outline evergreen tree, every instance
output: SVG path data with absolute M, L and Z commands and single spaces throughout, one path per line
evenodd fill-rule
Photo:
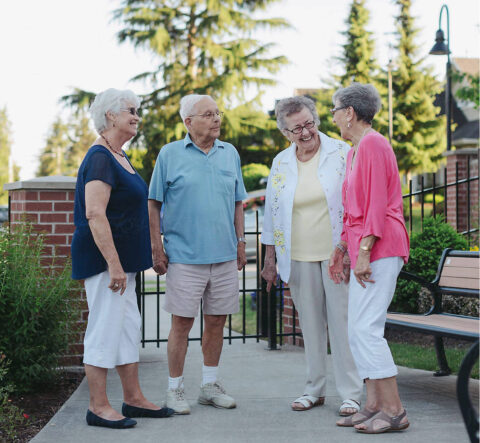
M 69 123 L 69 132 L 70 144 L 65 153 L 65 168 L 62 175 L 76 176 L 79 167 L 85 155 L 97 137 L 90 127 L 90 119 L 82 109 L 71 117 Z
M 8 118 L 7 109 L 5 108 L 0 109 L 0 204 L 5 206 L 8 202 L 8 191 L 3 190 L 3 185 L 10 182 L 18 179 L 18 172 L 19 168 L 14 165 L 11 156 L 11 147 L 12 143 L 11 130 L 11 124 Z
M 145 110 L 141 130 L 144 146 L 148 149 L 144 159 L 145 173 L 150 175 L 159 150 L 166 143 L 184 136 L 185 130 L 179 115 L 179 100 L 182 96 L 192 92 L 211 95 L 225 113 L 222 137 L 236 145 L 242 156 L 247 150 L 251 153 L 265 148 L 264 143 L 271 138 L 272 122 L 261 110 L 260 100 L 262 88 L 276 83 L 269 75 L 276 73 L 288 60 L 283 56 L 271 57 L 269 53 L 274 44 L 263 44 L 250 36 L 254 31 L 262 28 L 273 29 L 286 28 L 290 25 L 284 20 L 277 18 L 255 18 L 258 13 L 279 0 L 172 0 L 160 2 L 152 0 L 124 0 L 121 8 L 115 12 L 115 16 L 125 27 L 118 34 L 119 42 L 130 42 L 135 46 L 151 50 L 158 56 L 160 63 L 154 71 L 140 74 L 134 79 L 147 81 L 154 89 L 144 97 L 143 109 Z M 246 90 L 258 92 L 256 96 L 246 104 Z M 271 148 L 267 147 L 267 159 L 271 161 Z M 247 137 L 254 143 L 244 142 Z
M 69 136 L 69 126 L 59 117 L 57 117 L 49 131 L 46 141 L 46 144 L 41 153 L 39 159 L 39 166 L 37 172 L 37 176 L 63 175 L 66 168 L 65 155 L 67 150 L 71 144 L 71 140 Z
M 440 163 L 443 159 L 442 154 L 446 147 L 445 132 L 445 119 L 438 117 L 439 109 L 434 106 L 435 95 L 442 90 L 442 86 L 432 75 L 430 70 L 422 67 L 423 60 L 416 57 L 418 47 L 414 44 L 414 39 L 418 32 L 414 25 L 414 19 L 411 15 L 411 0 L 394 0 L 400 11 L 397 18 L 398 46 L 398 58 L 396 62 L 396 69 L 393 73 L 393 138 L 392 142 L 396 155 L 400 171 L 407 174 L 429 172 L 436 171 Z

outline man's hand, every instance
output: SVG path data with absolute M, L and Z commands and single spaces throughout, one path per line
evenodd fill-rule
M 237 245 L 237 267 L 239 271 L 243 269 L 247 262 L 246 256 L 246 252 L 245 250 L 246 246 L 245 242 L 238 242 Z
M 163 275 L 167 272 L 168 264 L 168 258 L 165 253 L 162 251 L 153 254 L 153 268 L 157 274 L 162 275 Z

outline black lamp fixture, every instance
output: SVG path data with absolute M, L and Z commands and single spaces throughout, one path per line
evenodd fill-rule
M 445 3 L 441 8 L 439 18 L 439 28 L 436 33 L 435 43 L 429 53 L 433 55 L 447 55 L 446 76 L 445 101 L 445 111 L 447 122 L 447 151 L 451 151 L 451 102 L 452 104 L 451 95 L 451 75 L 450 52 L 449 13 L 447 5 Z M 444 10 L 446 11 L 447 23 L 447 42 L 445 45 L 445 37 L 441 25 L 442 14 Z

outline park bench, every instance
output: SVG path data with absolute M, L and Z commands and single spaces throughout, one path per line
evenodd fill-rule
M 469 378 L 472 368 L 478 359 L 479 339 L 479 329 L 480 323 L 478 317 L 449 314 L 443 311 L 442 300 L 444 295 L 479 298 L 479 251 L 464 251 L 445 249 L 442 254 L 435 279 L 430 283 L 420 276 L 404 271 L 400 272 L 400 277 L 417 282 L 431 293 L 433 302 L 431 309 L 425 314 L 388 313 L 386 324 L 390 328 L 409 330 L 433 336 L 439 368 L 434 375 L 440 376 L 449 375 L 451 371 L 446 358 L 443 341 L 444 336 L 475 342 L 466 355 L 460 368 L 457 383 L 457 393 L 460 407 L 471 441 L 478 441 L 477 433 L 479 424 L 478 415 L 473 406 L 468 391 Z

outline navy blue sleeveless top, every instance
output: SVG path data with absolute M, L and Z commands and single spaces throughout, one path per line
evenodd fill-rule
M 86 217 L 85 194 L 85 186 L 89 181 L 98 180 L 111 185 L 111 194 L 106 210 L 106 215 L 111 228 L 114 244 L 125 272 L 137 272 L 150 268 L 152 264 L 152 258 L 149 227 L 148 208 L 148 187 L 144 181 L 137 172 L 133 174 L 127 171 L 106 148 L 100 145 L 94 145 L 88 151 L 78 171 L 75 194 L 74 215 L 75 230 L 71 246 L 72 264 L 72 279 L 84 279 L 100 273 L 108 269 L 105 260 L 95 243 Z

